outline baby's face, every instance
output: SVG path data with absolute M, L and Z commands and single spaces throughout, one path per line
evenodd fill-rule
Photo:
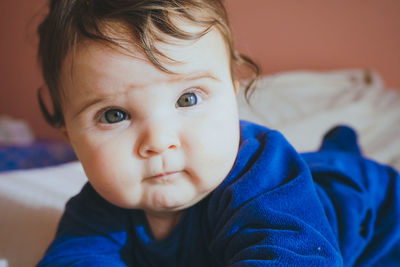
M 234 163 L 237 154 L 239 141 L 239 124 L 237 112 L 235 91 L 232 81 L 226 47 L 219 33 L 213 30 L 196 42 L 183 42 L 178 46 L 159 44 L 159 48 L 170 57 L 183 62 L 182 64 L 169 64 L 165 66 L 177 74 L 168 74 L 155 67 L 139 52 L 134 52 L 135 58 L 95 42 L 86 42 L 78 48 L 72 62 L 71 53 L 67 56 L 62 73 L 62 85 L 65 92 L 64 111 L 66 124 L 65 131 L 82 164 L 91 184 L 100 195 L 115 205 L 126 208 L 136 208 L 151 212 L 172 212 L 184 209 L 197 203 L 218 186 L 227 175 Z

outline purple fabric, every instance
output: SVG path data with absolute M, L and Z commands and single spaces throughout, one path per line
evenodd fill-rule
M 47 141 L 38 141 L 32 144 L 21 146 L 0 146 L 0 171 L 5 171 L 9 170 L 22 169 L 36 168 L 54 165 L 76 160 L 75 154 L 71 146 L 67 143 Z

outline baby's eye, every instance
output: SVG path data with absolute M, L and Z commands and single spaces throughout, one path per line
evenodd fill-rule
M 127 119 L 128 118 L 128 114 L 125 112 L 119 109 L 110 109 L 106 111 L 105 111 L 103 115 L 100 120 L 101 123 L 107 123 L 111 124 L 120 122 Z
M 193 92 L 189 92 L 182 94 L 177 101 L 177 106 L 180 107 L 188 107 L 196 105 L 201 99 L 198 95 Z

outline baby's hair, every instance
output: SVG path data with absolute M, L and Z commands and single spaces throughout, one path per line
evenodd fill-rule
M 156 42 L 171 43 L 166 37 L 171 37 L 183 40 L 197 40 L 215 27 L 221 34 L 228 48 L 232 77 L 235 81 L 238 67 L 244 66 L 251 70 L 252 76 L 245 88 L 246 97 L 253 87 L 260 71 L 258 66 L 249 58 L 236 51 L 231 30 L 224 5 L 222 0 L 49 0 L 49 12 L 38 28 L 39 41 L 38 58 L 42 69 L 42 73 L 52 101 L 53 112 L 49 112 L 42 97 L 42 87 L 38 91 L 38 99 L 41 110 L 47 122 L 56 129 L 65 125 L 62 109 L 63 90 L 60 85 L 60 79 L 62 66 L 68 52 L 75 51 L 78 44 L 86 40 L 94 40 L 110 46 L 124 48 L 123 42 L 133 40 L 136 47 L 145 54 L 148 59 L 160 70 L 171 73 L 161 62 L 161 59 L 175 61 L 166 56 L 155 47 Z M 202 31 L 195 33 L 187 32 L 175 25 L 176 19 L 185 19 L 201 27 Z M 129 35 L 127 40 L 121 40 L 121 36 L 115 37 L 110 34 L 115 26 L 119 27 L 124 33 Z

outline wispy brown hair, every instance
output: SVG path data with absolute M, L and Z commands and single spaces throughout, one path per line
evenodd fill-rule
M 259 68 L 253 61 L 235 50 L 233 38 L 227 15 L 222 0 L 49 0 L 49 12 L 38 28 L 39 41 L 38 56 L 46 86 L 49 91 L 53 109 L 51 113 L 46 106 L 42 97 L 42 87 L 38 92 L 39 105 L 46 120 L 50 125 L 57 128 L 62 127 L 65 123 L 62 110 L 63 93 L 60 86 L 61 69 L 67 53 L 74 50 L 83 40 L 92 40 L 113 46 L 122 47 L 121 41 L 109 35 L 104 25 L 110 22 L 121 25 L 135 42 L 134 45 L 159 69 L 166 72 L 170 72 L 162 63 L 161 58 L 172 60 L 158 50 L 155 45 L 158 42 L 167 42 L 165 36 L 186 40 L 194 40 L 198 39 L 215 27 L 221 34 L 228 48 L 232 77 L 235 81 L 238 67 L 243 66 L 249 68 L 252 74 L 248 83 L 245 87 L 246 96 L 251 89 L 259 73 Z M 202 31 L 195 33 L 190 33 L 183 30 L 174 23 L 176 18 L 182 18 L 201 26 Z

